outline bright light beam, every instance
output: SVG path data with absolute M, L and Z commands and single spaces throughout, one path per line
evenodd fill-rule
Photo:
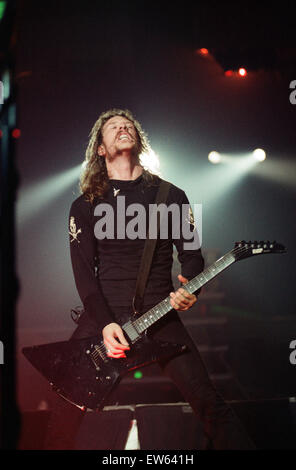
M 283 186 L 289 187 L 295 190 L 296 188 L 296 163 L 288 159 L 280 157 L 276 159 L 267 159 L 264 163 L 264 165 L 257 165 L 254 169 L 255 174 L 263 179 L 270 180 Z
M 73 168 L 60 173 L 28 187 L 20 190 L 16 213 L 17 213 L 17 221 L 20 225 L 26 223 L 39 212 L 44 209 L 57 198 L 70 186 L 76 181 L 78 182 L 81 170 L 81 163 Z
M 147 153 L 142 153 L 140 156 L 140 161 L 144 168 L 159 176 L 161 176 L 160 171 L 160 162 L 159 157 L 152 149 Z
M 251 172 L 254 166 L 258 165 L 258 162 L 248 154 L 241 154 L 231 155 L 221 154 L 221 159 L 224 165 L 214 165 L 209 168 L 199 172 L 198 177 L 195 182 L 189 182 L 189 186 L 198 187 L 199 201 L 204 200 L 208 204 L 215 204 L 222 197 L 234 189 L 242 180 L 245 176 Z

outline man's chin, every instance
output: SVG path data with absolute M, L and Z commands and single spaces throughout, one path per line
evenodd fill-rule
M 126 145 L 121 145 L 117 147 L 118 151 L 118 153 L 126 152 L 130 152 L 133 155 L 138 155 L 139 153 L 139 148 L 136 144 L 130 143 L 126 143 Z

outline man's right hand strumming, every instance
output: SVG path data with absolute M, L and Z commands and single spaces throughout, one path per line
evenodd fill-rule
M 126 357 L 125 350 L 129 350 L 130 348 L 124 336 L 122 328 L 116 323 L 111 323 L 106 325 L 102 331 L 104 343 L 107 349 L 107 353 L 108 357 L 117 358 L 122 358 Z

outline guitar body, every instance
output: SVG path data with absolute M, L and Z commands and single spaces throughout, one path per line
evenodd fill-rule
M 46 344 L 23 348 L 24 355 L 35 368 L 49 381 L 56 392 L 64 398 L 83 409 L 89 408 L 98 411 L 102 409 L 111 391 L 124 375 L 131 370 L 157 361 L 162 358 L 174 356 L 186 350 L 186 346 L 177 344 L 152 340 L 143 334 L 138 341 L 132 345 L 130 351 L 126 351 L 126 358 L 114 359 L 107 356 L 103 342 L 98 342 L 98 337 L 93 337 Z

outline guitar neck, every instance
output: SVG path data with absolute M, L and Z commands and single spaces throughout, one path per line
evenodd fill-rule
M 227 268 L 236 261 L 236 260 L 232 250 L 226 254 L 190 281 L 184 287 L 189 293 L 193 293 L 202 287 Z M 139 333 L 143 333 L 147 329 L 173 309 L 170 303 L 170 296 L 169 296 L 132 322 L 134 326 Z

